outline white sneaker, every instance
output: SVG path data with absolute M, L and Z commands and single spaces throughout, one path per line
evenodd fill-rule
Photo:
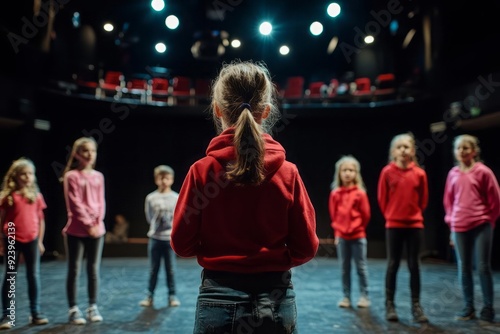
M 345 297 L 338 303 L 338 305 L 339 307 L 344 308 L 350 308 L 351 306 L 351 302 L 349 298 Z
M 174 295 L 170 295 L 169 298 L 169 306 L 172 307 L 176 307 L 180 306 L 181 303 L 180 302 L 178 298 Z
M 78 307 L 74 307 L 69 310 L 69 323 L 78 325 L 82 325 L 86 324 L 86 321 L 82 314 L 82 313 Z
M 12 323 L 10 319 L 6 316 L 2 316 L 4 317 L 0 320 L 0 330 L 7 329 L 11 329 L 12 327 Z
M 370 306 L 371 304 L 370 300 L 366 296 L 362 296 L 358 301 L 357 306 L 359 308 L 366 308 Z
M 153 297 L 151 296 L 147 296 L 146 298 L 139 302 L 139 305 L 145 307 L 149 307 L 153 306 Z
M 99 311 L 96 305 L 93 305 L 86 309 L 86 311 L 88 320 L 92 322 L 99 322 L 103 321 L 103 318 L 99 312 Z

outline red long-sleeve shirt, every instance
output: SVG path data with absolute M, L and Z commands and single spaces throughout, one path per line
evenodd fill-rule
M 382 169 L 378 183 L 378 202 L 382 213 L 386 221 L 385 228 L 424 228 L 423 211 L 426 207 L 428 202 L 428 189 L 427 176 L 424 170 L 416 165 L 412 162 L 405 169 L 398 167 L 395 163 L 391 162 Z
M 181 188 L 174 213 L 171 240 L 172 249 L 180 256 L 185 257 L 197 256 L 198 263 L 206 269 L 244 273 L 257 272 L 284 271 L 311 260 L 317 252 L 319 241 L 315 231 L 316 225 L 315 211 L 295 165 L 285 160 L 285 152 L 282 146 L 268 135 L 263 135 L 265 142 L 265 163 L 266 179 L 260 186 L 236 186 L 224 178 L 227 163 L 235 160 L 235 152 L 233 144 L 234 129 L 229 128 L 213 139 L 207 149 L 207 156 L 194 163 L 190 168 Z
M 335 236 L 348 240 L 366 238 L 366 227 L 369 222 L 371 216 L 370 205 L 366 192 L 356 186 L 351 187 L 340 187 L 331 191 L 329 198 L 329 210 L 331 221 L 331 227 L 333 228 Z

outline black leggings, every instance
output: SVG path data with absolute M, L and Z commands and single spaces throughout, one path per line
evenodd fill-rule
M 88 291 L 89 305 L 95 304 L 97 302 L 97 298 L 99 287 L 99 271 L 102 254 L 104 237 L 95 238 L 85 237 L 79 237 L 68 235 L 66 237 L 66 246 L 68 262 L 68 272 L 66 286 L 68 302 L 70 308 L 77 305 L 76 297 L 78 296 L 77 292 L 78 280 L 83 259 L 85 252 L 87 259 L 87 275 Z
M 406 244 L 407 262 L 410 274 L 410 280 L 411 298 L 413 302 L 418 302 L 420 294 L 420 283 L 419 260 L 420 246 L 422 239 L 423 229 L 417 228 L 388 228 L 386 231 L 386 240 L 388 260 L 386 275 L 386 301 L 394 301 L 394 297 L 396 289 L 397 274 L 399 267 L 405 244 Z

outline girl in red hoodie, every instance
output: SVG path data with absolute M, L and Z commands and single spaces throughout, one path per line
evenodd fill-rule
M 174 251 L 181 257 L 196 256 L 199 264 L 203 267 L 201 284 L 197 301 L 194 333 L 296 333 L 296 306 L 290 268 L 306 263 L 315 256 L 319 242 L 315 232 L 316 222 L 314 209 L 296 166 L 285 159 L 285 149 L 264 131 L 270 131 L 279 114 L 275 98 L 275 88 L 264 65 L 257 63 L 236 61 L 224 65 L 212 88 L 212 105 L 214 120 L 220 134 L 211 140 L 206 152 L 207 156 L 195 162 L 190 168 L 181 188 L 173 217 L 171 244 Z
M 391 141 L 389 155 L 389 164 L 382 169 L 378 183 L 378 202 L 385 220 L 388 263 L 386 275 L 386 319 L 390 321 L 398 321 L 394 300 L 397 274 L 404 248 L 406 244 L 407 260 L 410 275 L 411 301 L 413 321 L 423 323 L 428 321 L 419 302 L 420 296 L 420 279 L 419 258 L 420 246 L 423 236 L 424 221 L 423 212 L 428 202 L 428 186 L 426 172 L 417 165 L 415 139 L 410 133 L 396 135 Z
M 338 303 L 338 307 L 351 308 L 351 260 L 354 260 L 359 278 L 360 290 L 360 298 L 357 304 L 358 307 L 368 307 L 370 303 L 368 296 L 367 244 L 366 235 L 366 227 L 371 217 L 370 207 L 363 180 L 360 171 L 360 164 L 357 159 L 350 155 L 343 157 L 336 162 L 334 178 L 332 185 L 332 190 L 329 197 L 329 210 L 331 221 L 331 225 L 335 234 L 335 240 L 342 276 L 342 283 L 344 298 Z

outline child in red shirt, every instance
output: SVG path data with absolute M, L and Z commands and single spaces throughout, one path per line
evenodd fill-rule
M 319 241 L 315 231 L 316 223 L 315 211 L 297 168 L 294 164 L 286 160 L 284 148 L 267 133 L 273 126 L 279 114 L 275 98 L 276 92 L 267 68 L 262 64 L 250 62 L 236 61 L 224 66 L 214 83 L 212 104 L 214 119 L 220 134 L 212 139 L 207 149 L 207 156 L 193 163 L 183 183 L 174 213 L 171 240 L 172 249 L 181 257 L 196 256 L 199 264 L 203 267 L 202 280 L 197 301 L 194 333 L 198 334 L 211 332 L 224 333 L 250 332 L 257 333 L 292 333 L 297 329 L 295 295 L 291 278 L 291 268 L 301 265 L 311 260 L 317 252 Z
M 347 308 L 351 307 L 351 260 L 354 260 L 359 278 L 360 290 L 360 296 L 357 306 L 361 308 L 365 307 L 369 307 L 368 289 L 367 250 L 366 227 L 371 217 L 370 206 L 360 171 L 360 164 L 357 159 L 350 155 L 343 157 L 336 162 L 334 178 L 332 185 L 332 190 L 329 197 L 329 210 L 331 221 L 331 225 L 335 234 L 335 240 L 342 276 L 342 284 L 344 297 L 337 306 Z
M 2 289 L 3 316 L 0 322 L 0 329 L 8 329 L 15 326 L 15 301 L 12 297 L 11 285 L 15 282 L 20 252 L 24 257 L 28 282 L 28 289 L 31 315 L 30 322 L 35 325 L 48 324 L 48 319 L 40 311 L 40 257 L 45 251 L 43 243 L 45 225 L 43 209 L 47 208 L 43 196 L 39 191 L 35 175 L 35 167 L 32 161 L 25 158 L 21 158 L 13 162 L 5 176 L 0 194 L 0 221 L 3 235 L 0 239 L 0 252 L 4 257 L 5 272 Z M 14 313 L 11 312 L 14 305 Z
M 420 304 L 420 279 L 419 258 L 420 246 L 423 236 L 423 210 L 427 207 L 428 197 L 428 189 L 427 176 L 424 170 L 417 165 L 415 139 L 410 133 L 396 135 L 391 141 L 389 155 L 389 164 L 382 169 L 378 183 L 378 202 L 385 220 L 388 261 L 386 276 L 386 319 L 390 321 L 398 321 L 394 300 L 396 284 L 396 278 L 404 248 L 406 244 L 407 260 L 410 273 L 410 283 L 413 321 L 423 323 L 428 321 Z

